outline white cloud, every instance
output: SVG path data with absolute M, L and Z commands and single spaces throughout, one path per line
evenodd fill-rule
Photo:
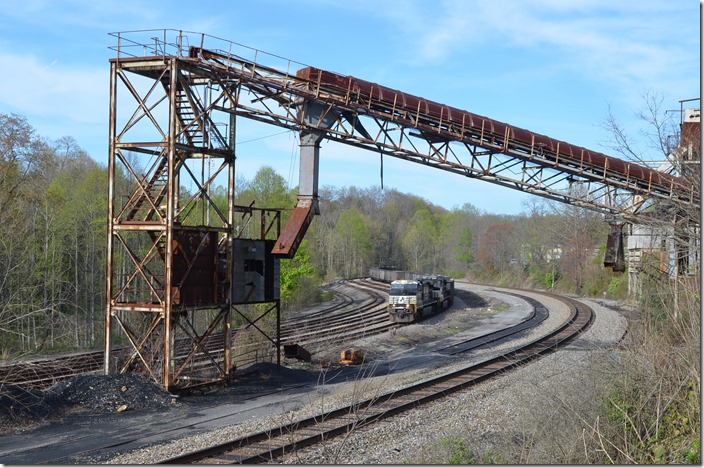
M 70 66 L 65 67 L 55 61 L 47 64 L 41 62 L 35 57 L 28 55 L 18 55 L 0 52 L 0 69 L 14 71 L 14 73 L 0 73 L 0 106 L 13 108 L 15 112 L 23 114 L 34 114 L 45 117 L 49 116 L 66 119 L 76 124 L 104 122 L 108 111 L 109 93 L 108 95 L 109 70 L 107 66 L 102 69 Z
M 447 0 L 440 3 L 426 3 L 424 7 L 399 8 L 397 3 L 377 7 L 407 38 L 404 63 L 428 68 L 453 66 L 452 62 L 463 61 L 465 66 L 475 67 L 477 74 L 486 69 L 505 68 L 507 50 L 516 55 L 538 53 L 546 58 L 533 66 L 547 69 L 569 66 L 572 72 L 598 81 L 630 89 L 637 83 L 649 82 L 660 88 L 667 86 L 682 68 L 698 58 L 698 37 L 681 22 L 683 5 L 657 1 L 615 2 L 602 0 L 562 1 L 558 0 L 518 1 L 487 1 Z M 691 7 L 693 19 L 698 17 L 698 9 Z M 494 54 L 496 60 L 487 59 Z

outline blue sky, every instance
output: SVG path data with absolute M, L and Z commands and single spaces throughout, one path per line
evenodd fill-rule
M 354 76 L 521 127 L 597 151 L 612 153 L 605 145 L 609 137 L 601 127 L 610 105 L 615 116 L 637 139 L 642 126 L 633 114 L 643 106 L 643 93 L 651 91 L 664 95 L 667 109 L 679 109 L 679 100 L 700 97 L 700 4 L 692 1 L 632 0 L 445 0 L 360 0 L 345 2 L 331 0 L 187 1 L 24 0 L 0 11 L 0 112 L 24 115 L 40 136 L 53 139 L 71 135 L 98 163 L 108 164 L 109 64 L 115 39 L 110 32 L 165 28 L 202 32 L 323 69 Z M 384 161 L 384 187 L 412 193 L 449 209 L 469 203 L 489 213 L 518 214 L 529 195 L 388 157 Z M 279 128 L 252 122 L 239 137 L 237 175 L 249 180 L 263 164 L 272 166 L 293 186 L 297 185 L 297 137 Z M 378 154 L 325 142 L 321 148 L 320 185 L 369 187 L 380 185 Z

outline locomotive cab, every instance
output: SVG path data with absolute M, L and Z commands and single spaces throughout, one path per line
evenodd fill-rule
M 389 294 L 389 302 L 387 306 L 391 321 L 398 323 L 410 323 L 429 313 L 429 309 L 432 310 L 435 301 L 431 282 L 427 280 L 396 280 L 391 283 Z
M 429 275 L 424 278 L 430 281 L 432 284 L 434 298 L 441 308 L 443 309 L 452 305 L 454 294 L 454 279 L 446 276 L 438 275 Z

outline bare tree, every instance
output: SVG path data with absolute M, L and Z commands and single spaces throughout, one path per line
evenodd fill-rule
M 700 202 L 701 198 L 700 161 L 700 125 L 697 108 L 695 119 L 683 114 L 679 120 L 664 108 L 664 97 L 651 91 L 643 94 L 644 106 L 634 114 L 644 127 L 638 140 L 630 136 L 610 111 L 603 126 L 611 136 L 609 146 L 620 155 L 643 164 L 659 163 L 659 169 L 684 178 L 691 187 L 691 192 L 680 197 L 653 203 L 637 230 L 642 239 L 630 255 L 635 259 L 638 253 L 640 260 L 630 262 L 631 274 L 637 274 L 639 297 L 638 320 L 629 322 L 629 352 L 624 354 L 623 375 L 613 380 L 609 395 L 604 404 L 605 416 L 591 425 L 589 437 L 585 441 L 585 452 L 589 449 L 602 454 L 600 461 L 614 463 L 696 463 L 700 461 L 701 381 L 701 338 L 700 334 L 701 288 Z M 637 146 L 637 141 L 643 141 L 644 148 Z

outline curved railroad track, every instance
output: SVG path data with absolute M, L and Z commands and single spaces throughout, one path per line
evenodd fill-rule
M 479 363 L 374 398 L 265 431 L 172 458 L 163 462 L 172 464 L 201 463 L 215 464 L 232 463 L 254 463 L 271 462 L 282 456 L 292 453 L 299 449 L 378 421 L 473 385 L 529 362 L 564 346 L 589 328 L 593 320 L 593 312 L 591 308 L 575 300 L 546 293 L 540 293 L 561 301 L 569 307 L 570 313 L 568 319 L 557 328 L 532 342 Z M 502 336 L 497 335 L 473 342 L 468 341 L 444 348 L 447 353 L 460 354 L 521 331 L 536 324 L 522 323 L 512 330 L 499 332 Z M 545 307 L 534 299 L 518 295 L 532 305 L 534 312 L 530 320 L 538 320 L 547 313 Z
M 437 381 L 434 388 L 431 380 L 366 401 L 332 411 L 285 426 L 278 427 L 276 422 L 265 432 L 229 442 L 229 444 L 241 444 L 245 440 L 261 444 L 258 453 L 252 453 L 252 448 L 238 447 L 247 453 L 227 454 L 212 447 L 206 452 L 186 454 L 178 458 L 166 459 L 169 455 L 152 458 L 148 463 L 194 463 L 199 462 L 220 463 L 273 461 L 277 456 L 301 449 L 324 437 L 372 423 L 377 420 L 469 386 L 541 355 L 534 341 L 534 354 L 531 358 L 529 349 L 516 349 L 516 341 L 527 341 L 526 329 L 539 326 L 548 313 L 543 305 L 517 293 L 523 304 L 532 304 L 533 313 L 526 317 L 525 309 L 520 323 L 489 333 L 464 341 L 458 341 L 459 335 L 452 339 L 428 343 L 431 352 L 458 356 L 454 363 L 465 360 L 466 353 L 500 342 L 501 348 L 514 347 L 512 352 L 496 357 L 496 349 L 487 349 L 482 354 L 492 359 L 476 365 L 488 365 L 488 369 L 462 369 L 466 373 L 474 372 L 475 381 L 456 372 L 445 376 L 446 382 Z M 165 420 L 165 424 L 143 424 L 138 435 L 134 431 L 134 426 L 125 427 L 101 428 L 99 441 L 95 439 L 95 432 L 81 431 L 67 439 L 43 441 L 41 451 L 33 450 L 34 443 L 30 444 L 30 453 L 25 454 L 24 448 L 13 449 L 5 455 L 30 463 L 71 464 L 99 457 L 152 444 L 156 441 L 178 440 L 199 429 L 216 427 L 224 421 L 232 420 L 235 425 L 241 424 L 241 411 L 248 406 L 236 404 L 234 408 L 221 407 L 222 401 L 216 398 L 213 403 L 200 407 L 204 413 L 194 421 L 189 419 Z M 258 408 L 260 396 L 266 401 L 277 393 L 301 395 L 320 385 L 313 380 L 296 380 L 271 388 L 265 387 L 252 394 L 254 406 Z M 343 380 L 374 376 L 362 369 L 376 364 L 371 362 L 360 367 L 340 368 L 334 373 Z M 558 348 L 560 340 L 554 336 L 551 343 L 547 337 L 541 338 L 544 355 Z M 571 316 L 560 328 L 569 327 L 575 320 L 581 304 L 577 303 L 571 306 Z M 393 363 L 393 372 L 404 372 L 407 367 L 411 368 L 415 365 L 410 361 Z M 286 439 L 294 444 L 274 446 L 275 434 L 281 442 Z M 504 288 L 492 290 L 504 295 L 510 294 Z M 565 317 L 565 307 L 555 317 Z M 248 401 L 249 397 L 245 395 L 238 402 Z M 387 287 L 372 283 L 371 287 Z M 551 337 L 560 331 L 552 331 Z M 293 431 L 299 428 L 304 432 Z M 487 292 L 492 289 L 484 287 Z
M 311 314 L 306 314 L 292 317 L 281 325 L 281 342 L 302 344 L 317 343 L 324 341 L 340 341 L 354 339 L 384 332 L 396 326 L 389 321 L 386 306 L 388 299 L 388 286 L 374 285 L 368 285 L 360 280 L 338 282 L 334 285 L 336 293 L 345 299 L 343 306 L 333 306 Z M 363 299 L 353 299 L 352 294 L 341 290 L 346 287 L 351 288 L 358 293 L 362 292 L 367 296 Z
M 339 281 L 330 288 L 335 296 L 335 301 L 327 307 L 308 313 L 294 315 L 289 319 L 282 321 L 280 340 L 282 344 L 293 343 L 304 345 L 314 343 L 355 339 L 386 331 L 396 326 L 388 321 L 385 305 L 388 296 L 384 292 L 389 286 L 369 284 L 356 281 Z M 104 364 L 104 350 L 95 350 L 16 362 L 0 366 L 0 384 L 36 389 L 47 389 L 58 382 L 81 375 L 102 373 Z M 222 333 L 213 333 L 204 345 L 212 357 L 220 358 L 222 353 Z M 236 350 L 236 356 L 245 356 L 253 351 L 248 347 L 243 346 Z M 347 287 L 366 295 L 363 299 L 353 297 L 352 293 L 343 291 Z M 233 339 L 240 330 L 232 330 Z M 209 363 L 208 357 L 203 359 Z

